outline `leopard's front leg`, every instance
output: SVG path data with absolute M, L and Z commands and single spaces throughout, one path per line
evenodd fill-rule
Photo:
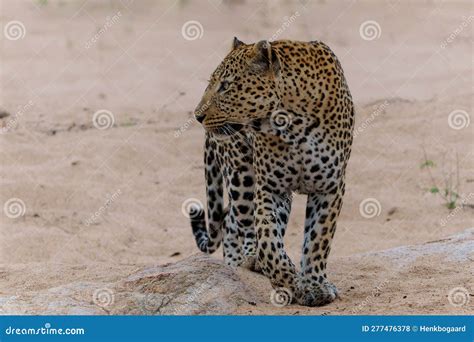
M 239 168 L 235 170 L 229 169 L 227 172 L 226 183 L 228 189 L 229 207 L 230 209 L 226 219 L 224 239 L 224 259 L 227 264 L 234 267 L 241 266 L 254 270 L 256 258 L 256 242 L 254 226 L 254 205 L 253 201 L 254 195 L 254 177 L 252 165 L 242 163 Z
M 336 223 L 342 204 L 342 186 L 336 189 L 333 193 L 323 194 L 309 194 L 307 202 L 303 249 L 301 263 L 301 274 L 299 288 L 299 295 L 297 299 L 300 304 L 308 306 L 318 306 L 327 304 L 333 301 L 337 296 L 337 289 L 332 283 L 328 281 L 326 273 L 326 266 L 331 247 L 331 243 L 335 233 L 336 227 Z
M 228 191 L 229 206 L 230 210 L 227 216 L 226 227 L 226 233 L 224 236 L 224 257 L 228 265 L 235 266 L 241 266 L 253 270 L 258 271 L 256 264 L 256 236 L 254 226 L 254 188 L 255 180 L 251 142 L 246 135 L 236 134 L 226 141 L 220 141 L 225 147 L 225 151 L 222 151 L 225 161 L 226 187 Z
M 284 249 L 284 243 L 283 239 L 288 221 L 291 208 L 291 193 L 287 192 L 281 193 L 275 193 L 266 186 L 257 182 L 255 198 L 255 227 L 257 228 L 258 254 L 258 263 L 264 275 L 270 279 L 271 283 L 274 288 L 284 288 L 291 291 L 292 295 L 296 293 L 297 287 L 297 274 L 294 265 Z

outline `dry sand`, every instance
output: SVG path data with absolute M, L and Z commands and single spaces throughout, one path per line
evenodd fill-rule
M 192 196 L 204 201 L 202 150 L 203 130 L 190 115 L 205 88 L 207 78 L 228 50 L 233 36 L 249 42 L 272 37 L 282 30 L 278 38 L 325 41 L 341 59 L 357 108 L 357 133 L 347 174 L 347 190 L 331 257 L 338 258 L 441 239 L 472 226 L 474 196 L 473 123 L 448 122 L 449 113 L 473 121 L 472 43 L 473 7 L 471 1 L 447 2 L 430 1 L 385 3 L 333 1 L 288 2 L 210 1 L 120 1 L 1 1 L 1 28 L 14 19 L 24 23 L 24 38 L 10 41 L 2 34 L 0 109 L 11 115 L 0 120 L 3 129 L 0 137 L 1 181 L 0 204 L 14 198 L 22 199 L 26 209 L 23 216 L 11 218 L 2 211 L 0 237 L 1 295 L 9 295 L 53 280 L 43 276 L 53 263 L 71 271 L 62 273 L 63 281 L 101 276 L 95 273 L 73 272 L 75 268 L 98 264 L 113 277 L 143 265 L 177 261 L 197 252 L 187 219 L 181 212 L 182 203 Z M 431 170 L 435 181 L 441 189 L 458 164 L 460 205 L 451 214 L 441 197 L 428 191 L 433 185 L 424 163 L 423 149 L 435 165 Z M 305 199 L 297 196 L 294 206 L 285 245 L 293 260 L 299 260 Z M 101 131 L 93 126 L 93 113 L 104 108 L 114 114 L 114 126 Z M 464 287 L 473 292 L 472 282 L 458 283 L 454 277 L 440 288 L 434 281 L 430 292 L 444 299 L 449 288 Z M 203 28 L 201 39 L 185 40 L 181 32 L 184 22 L 198 20 Z M 372 40 L 361 39 L 360 25 L 370 19 L 378 22 L 380 36 Z M 380 203 L 379 215 L 369 218 L 360 215 L 360 203 L 371 197 Z M 446 313 L 445 306 L 404 311 L 404 301 L 399 313 Z M 437 266 L 440 261 L 427 259 L 425 269 L 413 272 L 413 280 Z M 386 294 L 399 297 L 403 288 L 388 288 Z M 28 275 L 28 282 L 19 282 L 18 268 Z M 426 295 L 418 291 L 411 304 Z M 367 269 L 368 278 L 380 270 Z M 100 211 L 91 224 L 91 216 Z

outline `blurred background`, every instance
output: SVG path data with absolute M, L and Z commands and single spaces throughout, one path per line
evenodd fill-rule
M 472 45 L 473 1 L 248 1 L 244 0 L 164 1 L 84 1 L 46 0 L 17 1 L 1 0 L 1 24 L 0 101 L 1 219 L 0 262 L 4 265 L 25 265 L 34 269 L 50 263 L 83 264 L 91 263 L 132 264 L 171 262 L 197 252 L 188 221 L 182 209 L 190 200 L 205 201 L 202 148 L 204 132 L 192 115 L 210 75 L 229 50 L 234 35 L 248 43 L 264 39 L 322 40 L 330 46 L 341 60 L 356 106 L 356 128 L 353 152 L 347 172 L 347 193 L 331 254 L 343 256 L 435 240 L 472 226 L 474 197 Z M 290 254 L 297 262 L 301 249 L 305 198 L 297 196 L 285 242 Z

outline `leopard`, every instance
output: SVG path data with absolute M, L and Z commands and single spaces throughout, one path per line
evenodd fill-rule
M 311 307 L 329 304 L 339 296 L 337 287 L 327 278 L 327 264 L 345 191 L 345 177 L 352 146 L 355 111 L 351 93 L 340 62 L 329 46 L 318 40 L 306 42 L 291 40 L 261 40 L 255 43 L 245 43 L 234 37 L 231 49 L 212 74 L 204 93 L 194 112 L 195 119 L 201 124 L 206 132 L 219 136 L 242 134 L 248 137 L 252 148 L 252 165 L 254 177 L 253 216 L 253 228 L 256 234 L 256 256 L 258 265 L 275 290 L 283 289 L 291 295 L 289 302 Z M 284 238 L 288 223 L 294 193 L 307 196 L 300 266 L 298 270 L 285 250 Z M 233 199 L 238 200 L 243 193 L 235 194 Z M 229 158 L 242 158 L 238 155 Z
M 213 254 L 222 244 L 224 262 L 231 267 L 242 267 L 259 272 L 255 257 L 256 251 L 256 235 L 253 227 L 254 213 L 254 180 L 252 148 L 249 142 L 250 137 L 246 137 L 241 133 L 232 134 L 231 128 L 226 128 L 227 132 L 220 135 L 209 132 L 205 135 L 204 153 L 207 211 L 207 220 L 208 224 L 206 227 L 205 211 L 199 202 L 189 207 L 189 215 L 191 226 L 197 247 L 204 253 Z M 228 205 L 224 208 L 224 184 L 227 191 L 227 197 Z

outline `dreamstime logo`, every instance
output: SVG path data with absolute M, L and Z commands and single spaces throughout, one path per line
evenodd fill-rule
M 202 305 L 202 298 L 207 296 L 203 295 L 206 291 L 211 291 L 220 282 L 213 276 L 209 276 L 205 281 L 198 286 L 191 289 L 187 294 L 185 298 L 184 302 L 178 302 L 171 308 L 165 308 L 171 301 L 174 297 L 164 297 L 161 306 L 157 311 L 161 311 L 163 308 L 166 314 L 179 315 L 188 315 L 195 314 L 199 309 Z
M 363 131 L 369 127 L 378 116 L 384 113 L 389 104 L 387 100 L 386 99 L 383 103 L 378 106 L 364 122 L 354 129 L 353 135 L 354 139 L 358 137 Z
M 378 22 L 377 22 L 373 20 L 369 20 L 362 23 L 359 28 L 359 33 L 362 39 L 363 39 L 367 41 L 371 41 L 380 38 L 381 34 L 381 28 Z
M 452 129 L 459 130 L 463 129 L 468 127 L 470 123 L 470 119 L 469 115 L 466 111 L 458 109 L 451 112 L 448 117 L 448 124 Z
M 6 122 L 5 126 L 1 127 L 0 132 L 0 134 L 4 134 L 8 132 L 13 130 L 18 124 L 19 121 L 24 114 L 33 107 L 34 103 L 31 99 L 25 105 L 21 106 L 19 106 L 16 113 Z
M 101 217 L 118 198 L 122 193 L 120 189 L 119 189 L 111 195 L 107 193 L 107 198 L 103 205 L 95 212 L 88 218 L 86 219 L 85 224 L 87 227 L 91 225 L 96 223 L 99 217 Z
M 379 201 L 377 199 L 373 198 L 366 198 L 360 203 L 359 207 L 359 211 L 362 217 L 367 218 L 373 218 L 380 215 L 381 213 L 381 205 Z
M 167 304 L 172 300 L 160 294 L 153 293 L 149 293 L 145 295 L 145 296 L 140 304 L 141 304 L 143 310 L 148 314 L 152 314 L 158 312 L 159 312 L 162 307 L 167 305 Z
M 469 296 L 470 296 L 469 292 L 466 288 L 462 287 L 458 287 L 451 289 L 448 294 L 448 300 L 450 304 L 456 307 L 460 307 L 468 304 L 470 300 Z
M 366 297 L 358 306 L 352 309 L 352 313 L 355 314 L 359 313 L 364 308 L 368 306 L 373 304 L 375 300 L 375 298 L 379 297 L 383 290 L 387 285 L 388 284 L 388 280 L 384 280 L 384 281 L 372 289 L 371 294 Z
M 93 303 L 100 307 L 104 308 L 113 305 L 115 298 L 114 291 L 108 288 L 102 288 L 94 291 L 92 299 L 93 299 Z
M 288 305 L 291 304 L 293 297 L 291 290 L 288 289 L 283 287 L 282 287 L 272 290 L 270 297 L 270 301 L 274 306 L 279 307 L 283 307 Z
M 285 16 L 283 19 L 283 23 L 277 30 L 273 36 L 269 38 L 270 41 L 274 41 L 278 39 L 283 33 L 287 29 L 289 28 L 291 24 L 295 22 L 298 16 L 299 18 L 300 14 L 297 10 L 295 13 L 290 16 L 291 17 Z
M 267 224 L 270 222 L 276 222 L 279 218 L 279 217 L 282 212 L 286 215 L 288 214 L 288 208 L 291 204 L 297 193 L 295 192 L 291 192 L 288 194 L 284 194 L 282 198 L 284 206 L 279 206 L 279 207 L 264 218 L 264 223 Z
M 474 193 L 469 193 L 469 195 L 461 199 L 460 205 L 457 205 L 456 208 L 453 209 L 444 219 L 440 220 L 440 225 L 444 227 L 445 225 L 461 211 L 462 211 L 462 207 L 468 203 L 474 196 Z
M 193 125 L 196 121 L 194 117 L 190 118 L 178 129 L 174 132 L 174 137 L 177 138 L 178 138 Z
M 203 36 L 204 30 L 202 24 L 198 21 L 194 20 L 190 20 L 183 24 L 181 31 L 183 38 L 190 41 L 201 39 Z
M 181 210 L 184 216 L 188 217 L 189 218 L 195 218 L 199 214 L 203 207 L 203 205 L 198 199 L 194 198 L 190 198 L 185 200 L 182 204 Z
M 21 199 L 17 198 L 10 198 L 4 205 L 4 212 L 7 217 L 13 219 L 18 218 L 25 215 L 26 210 L 26 206 L 24 202 Z
M 286 111 L 282 110 L 276 110 L 271 114 L 270 119 L 270 123 L 272 127 L 273 128 L 279 130 L 286 130 L 291 124 L 293 119 L 291 114 Z
M 95 112 L 92 119 L 94 127 L 100 130 L 105 130 L 113 126 L 115 121 L 115 119 L 113 113 L 107 110 L 103 109 L 102 109 Z
M 14 41 L 25 38 L 26 33 L 26 29 L 23 23 L 19 21 L 10 21 L 5 25 L 4 30 L 4 36 L 9 40 Z
M 474 20 L 474 16 L 472 15 L 468 17 L 462 17 L 464 18 L 460 25 L 453 31 L 451 33 L 442 43 L 440 47 L 443 49 L 447 47 L 447 45 L 453 42 L 456 38 L 465 28 L 469 26 L 470 23 Z
M 196 122 L 196 116 L 199 116 L 203 114 L 209 107 L 211 103 L 210 99 L 199 108 L 193 113 L 192 117 L 187 120 L 180 128 L 175 131 L 174 136 L 175 138 L 179 138 L 190 126 Z
M 88 49 L 99 40 L 100 36 L 101 36 L 109 29 L 115 24 L 118 22 L 122 15 L 122 14 L 119 10 L 116 14 L 111 17 L 109 16 L 106 17 L 106 21 L 105 22 L 95 35 L 90 38 L 85 44 L 85 48 Z

